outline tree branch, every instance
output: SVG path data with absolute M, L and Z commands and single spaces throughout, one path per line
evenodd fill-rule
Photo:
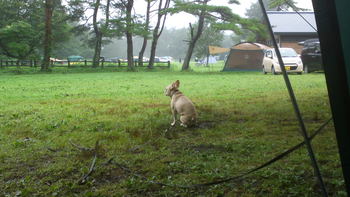
M 78 180 L 78 184 L 82 184 L 86 183 L 87 178 L 93 173 L 95 166 L 98 154 L 99 143 L 98 139 L 95 144 L 94 153 L 94 157 L 90 167 L 88 173 L 84 175 L 81 179 Z
M 167 16 L 168 12 L 167 11 L 164 15 L 163 13 L 163 22 L 161 28 L 161 29 L 158 34 L 158 37 L 161 35 L 165 25 L 165 23 Z M 163 10 L 167 9 L 168 7 L 169 9 L 170 4 L 170 0 L 166 0 L 165 6 L 164 6 Z
M 80 146 L 75 144 L 71 141 L 69 139 L 69 143 L 74 147 L 81 151 L 83 151 L 90 152 L 94 150 L 95 149 Z
M 191 41 L 193 39 L 194 35 L 194 28 L 193 28 L 191 23 L 189 23 L 190 31 Z

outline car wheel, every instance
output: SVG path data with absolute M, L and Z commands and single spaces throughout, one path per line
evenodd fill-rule
M 277 74 L 274 68 L 274 66 L 272 66 L 271 71 L 272 74 L 275 75 Z
M 308 66 L 304 65 L 304 71 L 305 73 L 309 73 L 309 71 Z
M 263 66 L 262 72 L 264 73 L 262 74 L 267 74 L 266 70 L 265 72 L 265 67 Z

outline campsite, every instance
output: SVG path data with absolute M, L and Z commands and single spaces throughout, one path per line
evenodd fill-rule
M 344 10 L 345 0 L 334 1 L 270 0 L 87 0 L 22 0 L 18 1 L 0 0 L 0 196 L 188 196 L 325 196 L 346 197 L 350 192 L 350 135 L 349 56 L 349 29 L 346 25 L 350 15 Z
M 118 72 L 15 75 L 7 73 L 1 73 L 1 145 L 1 191 L 11 194 L 21 191 L 24 196 L 33 194 L 43 196 L 51 195 L 68 196 L 73 193 L 81 196 L 134 195 L 156 196 L 169 195 L 217 195 L 224 194 L 248 196 L 270 194 L 277 196 L 305 194 L 311 196 L 319 192 L 312 187 L 313 181 L 312 171 L 305 149 L 301 149 L 282 160 L 261 171 L 248 176 L 243 180 L 207 188 L 193 189 L 182 189 L 161 186 L 150 181 L 155 181 L 169 184 L 188 185 L 206 182 L 240 174 L 265 162 L 301 141 L 296 120 L 281 76 L 264 75 L 259 72 L 202 72 L 180 73 L 175 67 L 173 71 L 141 72 L 132 73 Z M 290 75 L 308 128 L 311 134 L 330 117 L 325 80 L 323 74 L 316 73 L 307 75 Z M 313 142 L 327 184 L 337 196 L 341 196 L 342 178 L 334 135 L 334 128 L 330 124 Z M 178 125 L 171 131 L 167 133 L 171 120 L 169 98 L 163 94 L 164 87 L 178 78 L 181 82 L 180 90 L 194 101 L 199 115 L 199 128 L 185 129 Z M 88 173 L 94 154 L 87 150 L 81 150 L 73 145 L 93 149 L 99 140 L 99 151 L 94 172 L 88 177 L 86 184 L 77 184 L 81 177 Z M 149 179 L 144 180 L 118 167 L 117 163 Z M 114 162 L 108 163 L 112 157 Z

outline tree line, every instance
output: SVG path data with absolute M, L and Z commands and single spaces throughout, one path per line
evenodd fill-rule
M 7 57 L 22 60 L 30 58 L 42 58 L 41 70 L 49 71 L 50 59 L 53 55 L 64 55 L 68 53 L 93 53 L 93 67 L 99 67 L 103 50 L 111 45 L 112 41 L 118 39 L 125 39 L 128 67 L 131 71 L 135 69 L 133 54 L 138 54 L 139 59 L 138 64 L 143 65 L 143 58 L 148 48 L 150 59 L 147 67 L 153 68 L 157 51 L 159 44 L 160 36 L 165 32 L 172 37 L 170 30 L 165 28 L 168 16 L 179 13 L 187 13 L 196 17 L 196 23 L 189 22 L 188 28 L 181 30 L 186 32 L 186 36 L 179 38 L 186 47 L 183 51 L 184 56 L 182 70 L 188 70 L 190 61 L 193 55 L 202 56 L 206 53 L 206 46 L 210 44 L 217 44 L 225 38 L 223 31 L 231 31 L 237 37 L 245 38 L 250 41 L 268 39 L 264 24 L 256 16 L 257 9 L 254 3 L 247 13 L 248 17 L 243 18 L 236 14 L 227 6 L 212 5 L 210 0 L 64 0 L 0 0 L 0 57 Z M 263 0 L 277 9 L 286 9 L 290 7 L 296 8 L 294 0 Z M 136 2 L 144 1 L 146 8 L 144 13 L 136 13 L 134 7 Z M 141 40 L 139 51 L 135 53 L 134 42 L 136 38 Z M 226 0 L 227 4 L 239 4 L 239 0 Z M 156 23 L 151 23 L 151 17 Z M 171 41 L 167 39 L 171 46 Z

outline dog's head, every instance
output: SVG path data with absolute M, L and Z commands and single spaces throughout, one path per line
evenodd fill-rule
M 172 96 L 174 92 L 178 90 L 180 84 L 179 80 L 176 80 L 176 81 L 169 85 L 165 88 L 164 92 L 166 96 Z

